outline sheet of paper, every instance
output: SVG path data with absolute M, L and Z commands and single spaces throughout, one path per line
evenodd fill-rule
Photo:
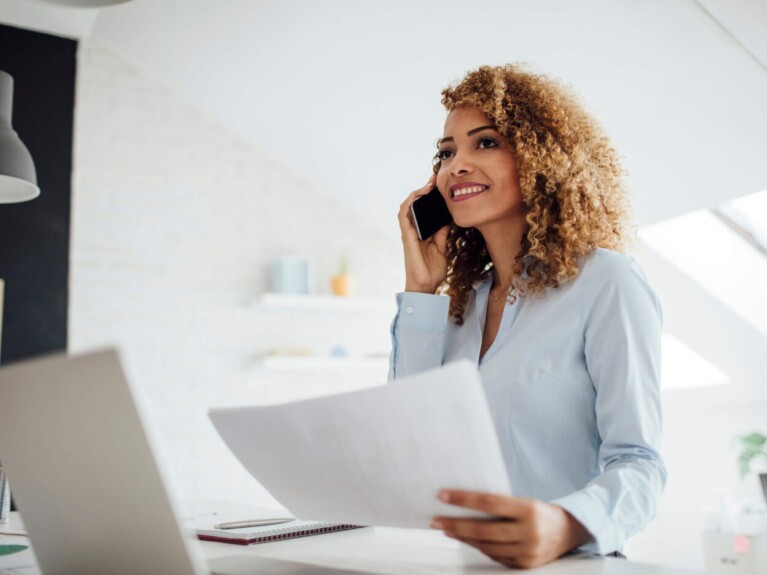
M 400 380 L 393 384 L 339 395 L 279 405 L 209 410 L 209 416 L 222 438 L 250 473 L 285 507 L 302 519 L 397 527 L 427 528 L 434 515 L 478 516 L 482 514 L 441 503 L 436 496 L 441 487 L 510 494 L 508 475 L 478 372 L 470 362 L 462 361 Z

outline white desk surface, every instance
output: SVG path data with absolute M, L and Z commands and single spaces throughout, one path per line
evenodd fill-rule
M 508 574 L 510 569 L 492 561 L 477 551 L 435 531 L 370 527 L 353 530 L 248 546 L 238 546 L 222 543 L 202 542 L 203 551 L 207 559 L 236 554 L 252 554 L 278 559 L 285 559 L 328 567 L 351 569 L 383 575 Z M 699 572 L 647 564 L 612 558 L 580 559 L 574 558 L 560 560 L 545 566 L 524 572 L 545 575 L 691 575 Z
M 509 569 L 492 561 L 476 551 L 435 531 L 370 527 L 359 529 L 247 546 L 209 542 L 200 542 L 204 556 L 209 559 L 226 556 L 251 554 L 278 559 L 285 559 L 322 566 L 352 569 L 379 575 L 417 575 L 476 574 L 487 575 L 510 573 Z M 575 559 L 562 560 L 525 572 L 544 575 L 692 575 L 698 572 L 611 558 Z M 30 544 L 25 537 L 2 534 L 23 529 L 17 513 L 11 513 L 11 524 L 0 524 L 0 544 Z M 34 560 L 29 550 L 0 558 L 0 570 L 30 565 Z M 32 573 L 38 570 L 21 569 L 22 573 Z

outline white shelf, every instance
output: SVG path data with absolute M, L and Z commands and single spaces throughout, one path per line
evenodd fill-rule
M 256 308 L 262 310 L 285 311 L 296 310 L 318 312 L 366 312 L 389 313 L 394 314 L 396 310 L 396 304 L 394 296 L 386 298 L 356 297 L 325 295 L 299 295 L 275 293 L 265 293 L 253 304 Z
M 396 312 L 396 301 L 394 296 L 385 298 L 336 296 L 330 295 L 299 295 L 275 293 L 265 293 L 253 303 L 252 308 L 258 314 L 291 314 L 290 327 L 298 330 L 309 325 L 322 325 L 322 331 L 311 336 L 319 341 L 307 345 L 306 334 L 302 334 L 302 341 L 279 345 L 275 355 L 265 355 L 259 358 L 259 367 L 267 371 L 334 372 L 368 371 L 384 375 L 388 372 L 388 355 L 353 355 L 346 357 L 334 357 L 320 353 L 316 355 L 300 355 L 303 348 L 316 353 L 320 342 L 327 339 L 325 343 L 335 341 L 336 345 L 345 349 L 356 337 L 369 337 L 359 333 L 360 329 L 379 330 L 388 337 L 385 327 Z M 371 349 L 383 351 L 386 347 L 382 341 Z
M 388 358 L 379 357 L 371 358 L 342 358 L 315 356 L 266 356 L 260 359 L 261 366 L 271 371 L 318 370 L 329 370 L 334 369 L 345 370 L 366 369 L 382 371 L 388 370 Z

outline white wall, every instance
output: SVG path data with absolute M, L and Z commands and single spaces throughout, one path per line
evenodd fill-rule
M 336 272 L 341 255 L 347 253 L 360 295 L 391 296 L 404 285 L 399 240 L 369 230 L 342 206 L 218 124 L 192 104 L 154 82 L 97 43 L 82 42 L 79 56 L 71 253 L 70 349 L 76 351 L 109 343 L 120 344 L 133 377 L 146 396 L 148 410 L 160 424 L 158 430 L 176 489 L 184 495 L 263 497 L 254 484 L 222 446 L 206 420 L 205 409 L 210 405 L 258 403 L 298 397 L 378 382 L 385 373 L 367 371 L 307 378 L 307 373 L 267 373 L 260 369 L 256 356 L 277 347 L 314 345 L 321 354 L 335 343 L 352 343 L 359 352 L 388 351 L 388 318 L 374 318 L 376 329 L 362 329 L 353 319 L 334 321 L 324 315 L 308 317 L 256 312 L 248 306 L 270 286 L 270 265 L 276 257 L 294 254 L 306 255 L 314 266 L 314 291 L 329 293 L 329 277 Z

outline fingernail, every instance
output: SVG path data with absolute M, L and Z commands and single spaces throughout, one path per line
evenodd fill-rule
M 448 493 L 444 491 L 440 491 L 438 494 L 438 499 L 439 499 L 444 502 L 448 502 L 450 499 L 450 497 Z
M 443 529 L 444 526 L 443 523 L 437 520 L 435 520 L 431 522 L 430 527 L 434 529 Z

